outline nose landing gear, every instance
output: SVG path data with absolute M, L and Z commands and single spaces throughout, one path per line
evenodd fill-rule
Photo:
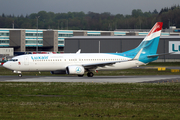
M 22 74 L 18 74 L 19 77 L 22 77 Z
M 13 71 L 13 73 L 18 73 L 18 76 L 21 77 L 22 77 L 21 71 Z

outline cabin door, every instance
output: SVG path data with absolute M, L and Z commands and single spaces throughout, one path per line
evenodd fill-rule
M 29 65 L 29 61 L 28 56 L 25 56 L 24 59 L 24 65 Z

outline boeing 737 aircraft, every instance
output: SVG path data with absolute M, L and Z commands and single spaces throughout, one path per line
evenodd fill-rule
M 80 53 L 80 49 L 77 53 L 71 54 L 37 54 L 23 55 L 14 57 L 9 61 L 3 64 L 4 67 L 14 71 L 14 73 L 18 73 L 20 77 L 21 76 L 23 71 L 51 71 L 52 74 L 72 74 L 77 75 L 82 77 L 87 71 L 87 77 L 93 77 L 93 71 L 108 70 L 117 70 L 126 69 L 143 65 L 158 59 L 159 54 L 156 54 L 160 37 L 163 23 L 161 22 L 157 22 L 144 39 L 140 44 L 139 46 L 134 49 L 121 53 Z

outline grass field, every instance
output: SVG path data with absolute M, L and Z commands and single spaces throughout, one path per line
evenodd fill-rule
M 180 119 L 180 83 L 163 83 L 159 84 L 141 83 L 126 84 L 90 83 L 0 83 L 0 119 L 69 119 L 133 119 Z
M 135 120 L 144 119 L 180 119 L 180 83 L 173 82 L 169 83 L 124 83 L 120 84 L 102 83 L 32 83 L 20 82 L 16 83 L 4 82 L 0 82 L 0 119 L 43 119 L 60 119 L 65 120 L 78 119 L 103 119 L 107 120 L 112 119 L 116 120 L 119 119 L 137 119 Z M 126 69 L 128 70 L 98 72 L 94 75 L 173 75 L 180 74 L 179 72 L 173 74 L 170 70 L 162 71 L 158 72 L 157 69 Z M 4 68 L 0 66 L 0 75 L 18 75 L 11 72 L 11 71 Z M 43 72 L 40 74 L 37 72 L 23 72 L 23 75 L 46 75 L 51 76 L 50 72 Z M 163 64 L 153 63 L 160 66 L 167 66 L 167 64 Z M 179 65 L 172 64 L 169 66 L 177 66 Z

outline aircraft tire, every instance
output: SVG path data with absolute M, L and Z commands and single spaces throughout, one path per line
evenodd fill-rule
M 91 72 L 88 72 L 87 75 L 89 77 L 93 77 L 95 75 Z
M 20 77 L 22 77 L 22 74 L 17 75 Z

